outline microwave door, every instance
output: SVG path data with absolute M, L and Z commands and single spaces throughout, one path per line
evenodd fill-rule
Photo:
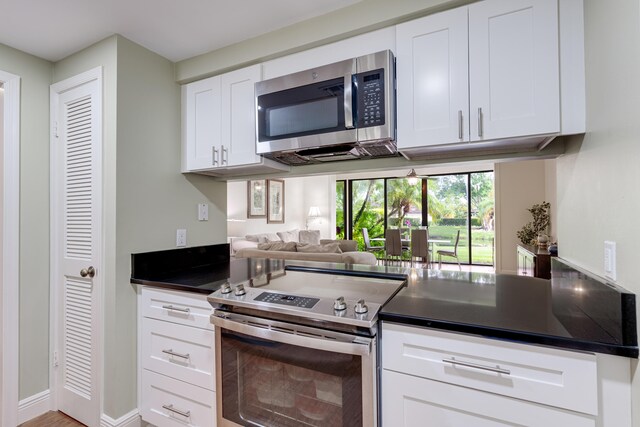
M 357 134 L 354 128 L 353 115 L 351 74 L 339 77 L 257 96 L 257 139 L 258 153 L 267 153 L 277 151 L 297 150 L 344 143 L 355 141 Z

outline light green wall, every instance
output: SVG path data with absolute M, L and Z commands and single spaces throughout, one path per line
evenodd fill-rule
M 640 234 L 638 225 L 640 174 L 638 163 L 640 156 L 640 77 L 640 5 L 638 0 L 619 0 L 612 4 L 598 0 L 585 0 L 587 132 L 583 137 L 574 137 L 567 149 L 567 154 L 557 159 L 557 183 L 559 255 L 598 274 L 603 275 L 603 240 L 614 240 L 617 244 L 617 283 L 640 296 L 640 282 L 636 265 L 638 261 Z M 634 426 L 640 426 L 640 375 L 637 371 L 637 360 L 632 363 L 634 373 L 633 390 Z
M 176 228 L 187 228 L 188 246 L 194 246 L 226 242 L 226 183 L 213 181 L 210 177 L 181 175 L 180 126 L 181 108 L 180 87 L 174 80 L 174 68 L 171 62 L 120 36 L 118 40 L 117 131 L 116 247 L 116 279 L 114 300 L 107 305 L 105 316 L 108 321 L 105 370 L 110 373 L 105 379 L 105 413 L 116 419 L 137 407 L 136 394 L 136 290 L 129 282 L 131 253 L 175 248 Z M 197 221 L 197 203 L 209 203 L 209 222 Z
M 229 70 L 318 46 L 384 27 L 449 8 L 469 3 L 473 0 L 362 0 L 354 5 L 260 36 L 198 56 L 181 61 L 176 64 L 176 80 L 181 83 L 192 81 Z
M 49 89 L 52 66 L 49 62 L 0 44 L 0 69 L 21 77 L 20 174 L 21 185 L 20 206 L 20 225 L 19 356 L 19 400 L 48 389 L 49 343 L 49 150 Z

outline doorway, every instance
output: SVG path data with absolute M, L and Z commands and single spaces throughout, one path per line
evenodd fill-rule
M 20 160 L 19 156 L 20 124 L 20 77 L 0 70 L 0 82 L 2 86 L 0 98 L 0 169 L 0 232 L 2 239 L 0 272 L 0 425 L 17 425 L 18 415 L 18 355 L 19 341 L 18 337 L 19 271 L 19 216 Z

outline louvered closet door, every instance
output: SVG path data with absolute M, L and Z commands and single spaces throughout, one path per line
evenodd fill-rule
M 57 228 L 59 248 L 58 282 L 55 286 L 59 293 L 56 297 L 61 311 L 58 330 L 58 350 L 57 385 L 58 409 L 89 426 L 97 425 L 100 411 L 97 376 L 98 370 L 97 356 L 100 352 L 97 325 L 99 309 L 101 279 L 100 251 L 101 209 L 101 134 L 100 81 L 92 80 L 60 94 L 57 107 L 57 138 L 53 138 L 57 165 L 53 167 L 57 189 L 53 190 L 57 200 Z M 95 276 L 91 278 L 91 266 L 95 271 Z

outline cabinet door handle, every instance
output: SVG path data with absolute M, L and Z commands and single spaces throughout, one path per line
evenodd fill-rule
M 228 165 L 228 149 L 225 148 L 225 146 L 222 146 L 221 151 L 221 164 L 224 165 Z
M 458 113 L 458 138 L 461 140 L 463 140 L 463 114 L 462 110 L 459 110 Z
M 480 106 L 478 109 L 478 137 L 482 138 L 483 136 L 483 116 L 482 109 Z
M 504 369 L 497 367 L 488 366 L 477 364 L 470 362 L 459 361 L 452 357 L 453 358 L 447 359 L 442 359 L 442 362 L 451 364 L 455 366 L 458 365 L 481 370 L 488 371 L 501 374 L 510 375 L 510 370 Z
M 173 404 L 168 404 L 170 405 L 162 405 L 163 408 L 167 410 L 182 416 L 186 418 L 190 418 L 190 411 L 184 411 L 177 409 L 173 407 Z
M 168 354 L 168 355 L 177 357 L 185 359 L 189 359 L 190 357 L 189 353 L 185 354 L 177 353 L 175 352 L 171 349 L 164 349 L 166 350 L 162 350 L 162 353 Z
M 172 305 L 163 305 L 162 308 L 163 308 L 170 311 L 177 311 L 185 313 L 190 313 L 190 308 L 186 307 L 186 308 L 175 307 Z
M 213 159 L 213 165 L 216 166 L 218 165 L 218 160 L 219 162 L 218 155 L 218 151 L 216 147 L 212 147 L 212 151 L 213 151 L 212 155 Z

